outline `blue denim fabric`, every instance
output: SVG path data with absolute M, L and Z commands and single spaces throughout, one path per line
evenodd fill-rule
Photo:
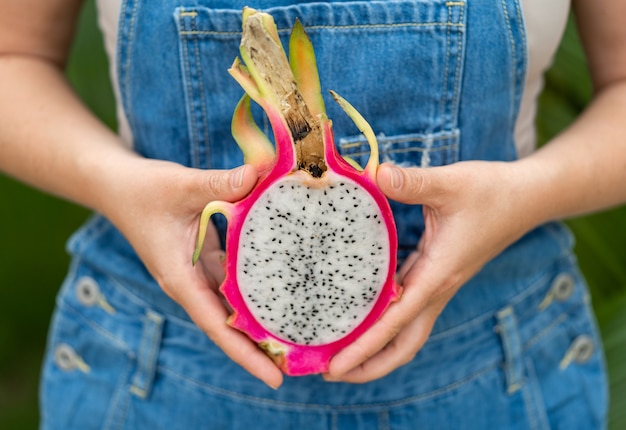
M 596 429 L 605 427 L 607 393 L 601 345 L 590 309 L 588 294 L 572 254 L 573 238 L 563 225 L 554 223 L 538 228 L 504 251 L 463 287 L 442 313 L 427 344 L 412 362 L 380 380 L 360 385 L 324 382 L 319 376 L 287 378 L 283 387 L 273 392 L 229 360 L 189 319 L 184 310 L 162 292 L 121 234 L 104 218 L 96 214 L 68 243 L 75 261 L 60 294 L 51 330 L 42 386 L 42 429 L 237 429 L 241 428 L 270 429 L 404 429 L 427 428 L 460 429 L 510 428 L 515 429 Z M 518 0 L 430 1 L 423 0 L 306 2 L 261 0 L 253 6 L 271 11 L 284 38 L 297 16 L 303 22 L 315 46 L 323 88 L 337 90 L 362 112 L 379 136 L 382 160 L 406 166 L 436 166 L 472 159 L 513 161 L 516 157 L 513 133 L 526 70 L 526 51 L 523 18 Z M 118 73 L 123 105 L 133 133 L 135 150 L 147 157 L 167 159 L 198 168 L 229 168 L 242 163 L 241 155 L 230 134 L 230 117 L 242 91 L 225 71 L 238 53 L 242 1 L 125 0 L 120 15 Z M 363 163 L 368 159 L 367 145 L 354 126 L 331 100 L 325 100 L 341 151 Z M 424 229 L 421 207 L 394 204 L 402 259 L 415 247 Z M 257 110 L 257 120 L 271 136 L 267 120 Z

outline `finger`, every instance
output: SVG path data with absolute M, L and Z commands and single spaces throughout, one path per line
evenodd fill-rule
M 381 319 L 376 322 L 370 329 L 352 343 L 342 350 L 334 357 L 331 360 L 328 373 L 334 378 L 341 379 L 343 375 L 354 369 L 374 356 L 390 342 L 403 328 L 412 318 L 406 314 L 413 309 L 408 309 L 403 299 L 399 302 L 391 305 Z
M 253 165 L 244 165 L 235 169 L 229 170 L 209 170 L 201 172 L 200 181 L 200 189 L 203 193 L 205 198 L 204 203 L 216 200 L 220 200 L 232 202 L 237 201 L 245 197 L 257 181 L 257 172 Z
M 339 377 L 363 363 L 381 350 L 428 306 L 435 296 L 439 295 L 437 290 L 442 286 L 446 285 L 446 280 L 442 278 L 441 271 L 431 260 L 422 256 L 413 265 L 405 277 L 403 297 L 397 302 L 392 304 L 378 321 L 360 337 L 341 351 L 331 360 L 329 373 L 334 377 Z
M 191 318 L 206 334 L 214 342 L 234 361 L 250 373 L 272 388 L 276 389 L 282 384 L 283 378 L 282 373 L 268 356 L 263 352 L 244 334 L 226 324 L 228 313 L 222 304 L 219 298 L 208 286 L 200 285 L 194 285 L 189 287 L 179 301 Z
M 423 346 L 426 342 L 432 330 L 435 321 L 440 312 L 439 306 L 434 305 L 430 305 L 414 320 L 409 324 L 387 345 L 383 349 L 366 361 L 357 367 L 344 374 L 339 379 L 334 379 L 325 375 L 325 379 L 332 381 L 339 381 L 353 383 L 363 383 L 384 377 L 399 367 L 409 363 Z
M 441 168 L 431 168 L 427 169 L 417 168 L 400 168 L 389 163 L 385 163 L 380 166 L 377 172 L 377 181 L 380 188 L 388 197 L 399 202 L 409 204 L 432 204 L 439 200 L 446 190 L 440 174 Z

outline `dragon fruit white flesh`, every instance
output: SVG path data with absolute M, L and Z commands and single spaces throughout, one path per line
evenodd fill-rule
M 291 33 L 289 62 L 280 42 L 275 24 L 270 15 L 246 8 L 243 13 L 243 30 L 241 53 L 245 66 L 237 59 L 229 71 L 246 92 L 234 113 L 232 131 L 247 163 L 254 164 L 260 170 L 260 179 L 251 193 L 238 203 L 210 202 L 202 213 L 199 235 L 193 259 L 194 265 L 199 257 L 210 216 L 218 212 L 224 214 L 228 221 L 225 268 L 226 277 L 220 288 L 233 312 L 228 321 L 230 325 L 244 332 L 269 354 L 286 374 L 297 375 L 325 372 L 333 355 L 357 338 L 379 318 L 391 302 L 399 298 L 400 290 L 394 280 L 397 244 L 396 230 L 388 202 L 375 183 L 378 160 L 377 144 L 372 129 L 354 108 L 336 94 L 331 94 L 365 135 L 371 147 L 371 156 L 364 170 L 339 156 L 334 145 L 331 123 L 326 117 L 312 45 L 301 24 L 297 21 Z M 250 98 L 262 106 L 270 121 L 275 135 L 276 150 L 252 119 Z

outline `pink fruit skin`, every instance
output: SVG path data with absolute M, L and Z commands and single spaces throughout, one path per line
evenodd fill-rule
M 387 200 L 365 172 L 356 170 L 340 157 L 336 151 L 330 120 L 322 121 L 323 127 L 325 159 L 329 170 L 346 177 L 361 185 L 375 200 L 381 210 L 387 228 L 391 254 L 385 284 L 372 310 L 356 328 L 343 338 L 325 345 L 311 346 L 296 344 L 279 338 L 264 328 L 253 316 L 243 298 L 237 284 L 237 267 L 240 233 L 248 212 L 254 203 L 273 182 L 293 172 L 295 162 L 292 140 L 284 120 L 274 112 L 271 119 L 277 143 L 277 152 L 276 163 L 266 177 L 260 179 L 253 191 L 244 199 L 234 205 L 228 216 L 228 227 L 226 249 L 227 259 L 224 265 L 226 277 L 220 289 L 234 312 L 227 321 L 229 325 L 245 333 L 253 340 L 261 345 L 272 344 L 275 353 L 270 355 L 285 374 L 294 376 L 321 373 L 328 371 L 330 361 L 333 356 L 360 336 L 378 320 L 391 303 L 400 298 L 401 290 L 394 278 L 396 263 L 397 235 L 392 213 Z

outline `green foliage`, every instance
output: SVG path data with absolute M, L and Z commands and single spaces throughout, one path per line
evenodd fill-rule
M 66 239 L 86 217 L 87 212 L 83 209 L 33 190 L 6 177 L 0 176 L 0 301 L 0 429 L 32 429 L 37 427 L 37 383 L 48 323 L 54 304 L 54 297 L 64 276 L 69 260 L 63 250 Z M 577 250 L 582 268 L 590 284 L 606 347 L 612 394 L 611 429 L 626 429 L 626 305 L 626 207 L 600 214 L 576 219 L 569 222 L 577 237 Z M 570 21 L 562 46 L 546 79 L 546 88 L 541 98 L 538 126 L 540 140 L 544 142 L 564 128 L 576 117 L 590 99 L 591 89 L 584 58 L 573 26 Z M 84 9 L 67 74 L 74 87 L 92 110 L 110 126 L 115 125 L 114 102 L 108 79 L 108 67 L 95 21 L 94 1 L 88 1 Z

